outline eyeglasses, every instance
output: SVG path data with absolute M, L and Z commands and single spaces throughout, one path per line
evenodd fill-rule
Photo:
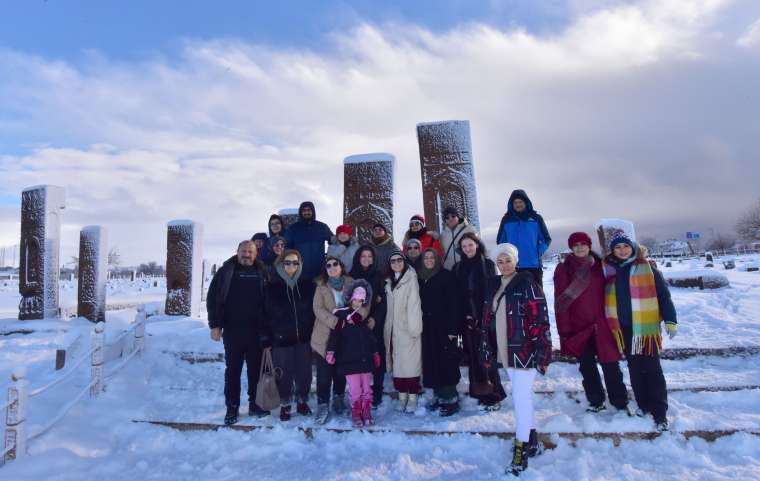
M 286 260 L 281 263 L 285 266 L 299 266 L 301 262 L 297 261 Z
M 391 259 L 390 262 L 391 264 L 402 263 L 404 262 L 404 259 L 402 258 L 393 258 L 395 259 Z
M 417 226 L 415 225 L 421 226 L 424 224 L 420 221 L 411 221 L 409 224 L 410 227 Z
M 335 262 L 329 262 L 327 263 L 326 264 L 326 268 L 332 268 L 339 267 L 339 263 Z
M 414 245 L 410 245 L 406 248 L 409 250 L 418 250 L 421 248 L 418 246 Z

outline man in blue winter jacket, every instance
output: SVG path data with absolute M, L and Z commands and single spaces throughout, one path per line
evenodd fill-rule
M 289 227 L 284 234 L 288 247 L 299 251 L 303 259 L 302 277 L 312 279 L 319 275 L 325 256 L 326 246 L 334 235 L 327 225 L 317 220 L 313 202 L 305 201 L 299 207 L 299 220 Z
M 517 270 L 531 272 L 539 283 L 542 283 L 543 273 L 541 258 L 548 248 L 551 242 L 551 238 L 542 216 L 535 211 L 532 204 L 525 191 L 519 189 L 513 191 L 508 202 L 508 209 L 501 221 L 497 235 L 497 244 L 510 243 L 518 247 L 519 259 Z

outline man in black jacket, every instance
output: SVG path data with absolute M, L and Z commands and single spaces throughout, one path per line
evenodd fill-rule
M 228 425 L 237 423 L 240 400 L 240 378 L 244 361 L 247 366 L 249 415 L 264 416 L 270 414 L 255 405 L 255 394 L 258 381 L 262 353 L 262 349 L 270 346 L 270 336 L 266 327 L 264 294 L 266 281 L 266 270 L 261 262 L 257 259 L 257 249 L 254 241 L 246 240 L 239 244 L 237 254 L 224 262 L 211 281 L 207 296 L 207 309 L 211 338 L 215 341 L 223 340 L 226 364 L 224 393 L 227 411 L 224 422 Z

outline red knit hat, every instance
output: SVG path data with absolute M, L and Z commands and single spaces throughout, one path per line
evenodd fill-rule
M 590 248 L 592 245 L 592 241 L 591 237 L 584 232 L 575 232 L 570 235 L 568 239 L 568 246 L 572 249 L 573 245 L 577 243 L 582 243 L 588 245 Z
M 426 224 L 424 216 L 423 216 L 419 214 L 415 214 L 417 215 L 413 215 L 410 219 L 410 223 L 414 221 L 420 221 L 424 227 Z
M 336 235 L 340 234 L 341 233 L 345 233 L 349 235 L 349 236 L 352 235 L 352 228 L 349 226 L 344 224 L 339 226 L 336 229 Z

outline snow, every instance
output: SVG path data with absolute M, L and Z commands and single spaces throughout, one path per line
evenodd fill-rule
M 360 163 L 375 162 L 395 162 L 395 158 L 393 155 L 385 153 L 371 153 L 367 154 L 361 154 L 353 155 L 349 156 L 344 159 L 344 164 Z
M 178 219 L 176 220 L 168 221 L 167 226 L 171 227 L 174 226 L 191 226 L 191 227 L 195 224 L 196 224 L 193 220 L 185 219 Z
M 472 399 L 462 396 L 462 412 L 443 420 L 421 408 L 413 415 L 397 414 L 388 398 L 377 412 L 374 432 L 351 431 L 349 418 L 331 419 L 325 427 L 350 430 L 344 433 L 315 429 L 309 437 L 297 428 L 316 428 L 311 418 L 296 416 L 286 424 L 273 417 L 253 419 L 241 408 L 241 427 L 262 426 L 257 430 L 180 431 L 135 421 L 173 421 L 220 424 L 223 416 L 223 362 L 190 363 L 180 359 L 179 352 L 220 354 L 224 346 L 210 340 L 205 319 L 156 315 L 148 319 L 145 355 L 133 360 L 108 383 L 105 393 L 97 399 L 83 399 L 45 435 L 29 442 L 29 455 L 0 467 L 0 480 L 25 481 L 45 479 L 122 481 L 138 479 L 182 480 L 197 479 L 324 480 L 503 480 L 511 440 L 465 432 L 508 433 L 515 429 L 510 396 L 499 412 L 483 413 Z M 750 432 L 760 432 L 760 354 L 727 357 L 707 356 L 661 361 L 669 389 L 671 432 L 653 440 L 622 440 L 617 447 L 610 439 L 581 439 L 574 443 L 555 434 L 552 439 L 558 446 L 531 460 L 524 480 L 760 480 L 760 438 Z M 722 269 L 717 258 L 715 271 L 729 279 L 730 287 L 710 291 L 670 288 L 679 316 L 679 333 L 673 340 L 664 338 L 665 348 L 760 346 L 760 274 Z M 546 377 L 537 379 L 535 401 L 537 429 L 545 433 L 589 433 L 652 432 L 652 419 L 630 418 L 612 409 L 600 414 L 587 414 L 577 365 L 553 362 Z M 0 388 L 7 383 L 12 369 L 24 364 L 33 388 L 52 380 L 55 348 L 77 332 L 89 333 L 93 326 L 83 319 L 23 321 L 0 318 L 0 333 L 19 326 L 33 326 L 35 333 L 0 336 Z M 64 403 L 88 382 L 89 370 L 85 366 L 75 377 L 31 401 L 28 422 L 31 430 L 50 420 Z M 149 298 L 161 288 L 138 291 L 144 283 L 111 280 L 108 288 L 124 299 Z M 106 338 L 115 339 L 133 320 L 136 310 L 107 311 Z M 0 314 L 12 312 L 19 301 L 15 282 L 0 283 Z M 692 259 L 662 269 L 666 276 L 693 275 L 703 269 L 704 260 Z M 683 434 L 695 430 L 740 430 L 735 434 L 709 442 Z M 553 305 L 552 265 L 546 265 L 545 279 L 547 299 Z M 447 436 L 409 436 L 398 431 L 443 431 Z M 737 256 L 737 265 L 760 261 L 760 256 Z M 703 387 L 725 389 L 717 392 L 691 392 L 686 389 Z M 552 318 L 552 336 L 558 346 L 556 329 Z M 466 376 L 457 389 L 466 391 Z M 628 386 L 627 367 L 621 363 Z M 392 390 L 390 379 L 386 379 L 386 390 Z

